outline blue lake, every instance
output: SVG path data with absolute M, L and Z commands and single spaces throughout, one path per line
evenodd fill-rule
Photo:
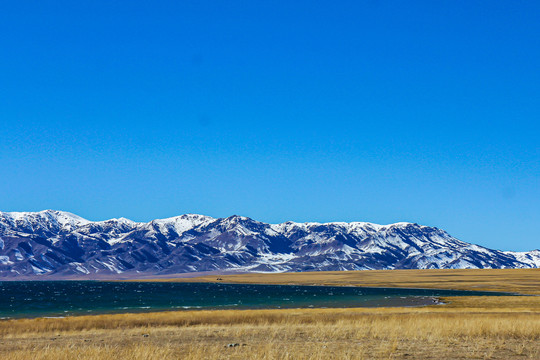
M 54 316 L 171 310 L 192 309 L 242 309 L 265 308 L 354 307 L 414 306 L 434 303 L 433 298 L 440 297 L 472 295 L 477 296 L 500 296 L 509 294 L 486 292 L 445 290 L 314 286 L 202 283 L 144 282 L 55 281 L 12 281 L 0 283 L 0 318 Z

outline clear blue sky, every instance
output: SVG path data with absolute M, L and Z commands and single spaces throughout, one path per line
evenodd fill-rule
M 140 222 L 187 213 L 200 213 L 217 217 L 239 214 L 267 222 L 298 221 L 367 221 L 381 223 L 407 221 L 440 227 L 462 240 L 494 248 L 521 250 L 540 248 L 540 2 L 534 1 L 114 1 L 4 1 L 0 3 L 0 211 L 67 210 L 92 220 L 124 216 Z

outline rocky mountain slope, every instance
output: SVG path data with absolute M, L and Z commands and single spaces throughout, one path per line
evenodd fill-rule
M 210 271 L 263 272 L 341 270 L 443 268 L 523 268 L 540 266 L 540 252 L 536 250 L 529 252 L 498 251 L 460 241 L 442 230 L 412 223 L 401 223 L 382 225 L 361 222 L 305 223 L 286 222 L 281 224 L 268 224 L 239 216 L 218 219 L 206 216 L 190 214 L 143 223 L 138 223 L 124 218 L 93 222 L 67 212 L 47 210 L 39 212 L 0 212 L 0 278 L 18 278 L 44 276 L 49 278 L 83 276 L 90 278 L 118 276 L 129 277 Z

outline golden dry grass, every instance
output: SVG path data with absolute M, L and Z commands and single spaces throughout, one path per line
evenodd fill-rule
M 65 319 L 31 319 L 0 322 L 0 357 L 7 359 L 107 359 L 115 358 L 154 359 L 345 359 L 400 358 L 410 356 L 414 358 L 467 358 L 505 359 L 514 357 L 535 359 L 540 353 L 540 313 L 536 311 L 519 311 L 512 309 L 473 311 L 461 308 L 456 304 L 455 308 L 440 306 L 423 308 L 259 310 L 200 311 L 88 316 Z M 232 343 L 238 343 L 237 347 L 226 347 Z M 460 299 L 466 304 L 468 299 Z
M 540 296 L 512 296 L 508 297 L 455 297 L 442 299 L 448 304 L 416 308 L 303 309 L 193 311 L 83 316 L 60 319 L 24 319 L 0 321 L 0 358 L 5 359 L 133 359 L 197 359 L 476 359 L 540 359 Z M 371 286 L 396 284 L 407 287 L 432 287 L 466 289 L 479 285 L 485 289 L 540 293 L 540 287 L 534 287 L 539 271 L 506 271 L 479 273 L 475 271 L 460 271 L 417 273 L 413 272 L 372 272 L 367 276 L 351 273 L 278 274 L 271 276 L 253 276 L 221 277 L 227 281 L 318 284 L 351 285 L 362 281 Z M 430 279 L 446 279 L 445 286 L 426 282 Z M 498 283 L 494 273 L 500 276 Z M 227 344 L 239 344 L 232 347 Z
M 191 278 L 156 279 L 152 281 L 210 282 L 216 282 L 219 277 L 222 282 L 233 283 L 282 284 L 349 286 L 384 287 L 426 288 L 515 292 L 525 294 L 540 294 L 540 269 L 438 269 L 434 270 L 387 270 L 316 272 L 266 274 L 246 274 L 211 276 L 206 276 Z

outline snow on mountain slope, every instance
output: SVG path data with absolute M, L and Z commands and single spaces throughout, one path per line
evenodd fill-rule
M 10 231 L 14 232 L 29 233 L 37 231 L 48 231 L 51 233 L 57 233 L 63 231 L 69 231 L 83 225 L 90 223 L 89 221 L 69 212 L 48 210 L 37 212 L 0 212 L 0 231 Z
M 39 212 L 0 213 L 0 277 L 30 276 L 34 275 L 98 277 L 122 273 L 127 276 L 170 274 L 200 271 L 254 271 L 263 272 L 340 270 L 435 268 L 515 268 L 540 267 L 540 251 L 522 252 L 499 251 L 463 242 L 437 228 L 408 223 L 381 225 L 363 222 L 297 223 L 267 224 L 236 215 L 218 219 L 202 215 L 188 214 L 141 224 L 124 218 L 93 222 L 67 212 L 47 210 Z
M 509 255 L 514 257 L 521 262 L 529 265 L 533 268 L 540 268 L 540 250 L 532 250 L 534 251 L 524 252 L 516 252 L 506 251 L 505 253 Z
M 159 231 L 166 232 L 173 230 L 180 235 L 186 231 L 198 226 L 202 225 L 207 224 L 215 220 L 214 218 L 202 215 L 194 214 L 187 214 L 179 216 L 163 219 L 155 219 L 148 224 L 157 225 L 159 229 Z

